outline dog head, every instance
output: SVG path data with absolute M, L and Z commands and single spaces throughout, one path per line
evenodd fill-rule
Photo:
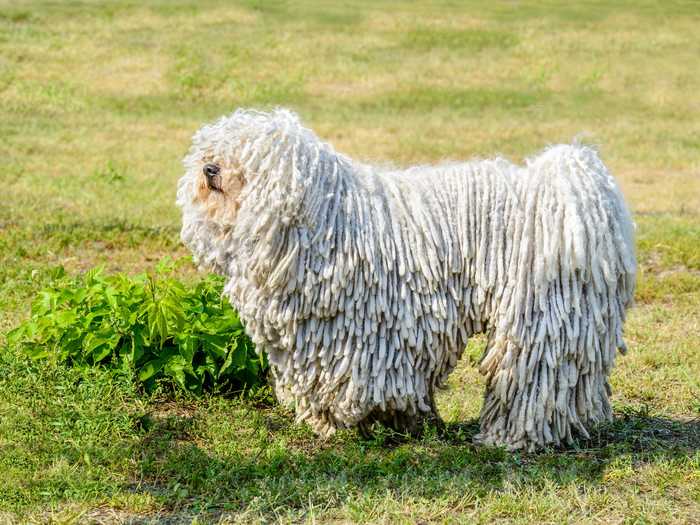
M 189 152 L 183 161 L 185 172 L 178 185 L 177 203 L 183 210 L 182 238 L 200 261 L 210 257 L 209 251 L 220 248 L 223 240 L 235 228 L 242 206 L 248 201 L 252 206 L 260 203 L 265 194 L 265 178 L 279 172 L 277 168 L 284 152 L 289 151 L 290 137 L 294 137 L 300 128 L 299 119 L 292 113 L 282 109 L 267 113 L 240 109 L 229 115 L 204 126 L 194 134 Z
M 229 116 L 223 117 L 213 123 L 205 125 L 195 133 L 189 153 L 183 161 L 186 173 L 181 182 L 181 186 L 188 186 L 188 195 L 183 197 L 191 199 L 191 204 L 200 207 L 210 219 L 223 224 L 233 225 L 240 206 L 241 193 L 246 185 L 256 175 L 246 168 L 246 161 L 253 148 L 255 142 L 259 141 L 261 128 L 267 115 L 248 111 L 238 110 Z

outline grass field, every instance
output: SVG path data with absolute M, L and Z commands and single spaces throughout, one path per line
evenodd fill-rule
M 518 161 L 548 144 L 578 137 L 597 145 L 621 184 L 637 224 L 639 275 L 637 302 L 627 326 L 628 355 L 620 358 L 612 379 L 616 420 L 573 450 L 524 455 L 471 446 L 484 384 L 474 368 L 482 342 L 473 343 L 438 403 L 449 432 L 391 445 L 385 434 L 367 442 L 346 431 L 323 443 L 279 408 L 218 396 L 201 399 L 145 397 L 129 380 L 97 370 L 87 372 L 29 360 L 0 340 L 0 522 L 317 522 L 700 523 L 700 33 L 700 3 L 691 1 L 485 2 L 394 3 L 366 2 L 344 7 L 331 3 L 249 0 L 235 4 L 205 1 L 46 1 L 0 0 L 0 335 L 25 318 L 33 295 L 46 284 L 58 264 L 73 274 L 102 263 L 110 271 L 138 272 L 153 267 L 164 255 L 183 256 L 174 191 L 190 136 L 203 123 L 241 106 L 290 106 L 339 150 L 365 160 L 403 164 L 501 154 Z M 181 277 L 197 278 L 190 264 Z

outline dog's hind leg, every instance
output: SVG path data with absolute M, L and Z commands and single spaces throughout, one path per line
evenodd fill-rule
M 579 339 L 567 339 L 563 333 L 556 337 L 545 337 L 524 349 L 511 339 L 503 337 L 491 339 L 480 368 L 487 377 L 487 386 L 480 419 L 480 433 L 473 439 L 478 443 L 505 446 L 509 449 L 534 449 L 551 445 L 572 444 L 575 433 L 587 439 L 590 426 L 611 419 L 612 415 L 609 399 L 610 391 L 608 377 L 615 358 L 615 347 L 610 330 L 598 333 L 593 321 L 579 325 L 587 332 Z

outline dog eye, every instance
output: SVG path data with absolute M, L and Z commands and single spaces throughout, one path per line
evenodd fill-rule
M 203 170 L 204 174 L 207 176 L 212 177 L 218 175 L 220 172 L 220 167 L 215 164 L 214 164 L 209 163 L 204 165 Z

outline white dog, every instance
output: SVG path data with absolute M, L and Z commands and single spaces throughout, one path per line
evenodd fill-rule
M 488 345 L 479 367 L 488 384 L 476 441 L 517 449 L 570 443 L 575 432 L 587 437 L 587 427 L 611 418 L 608 377 L 615 360 L 616 348 L 624 349 L 622 326 L 635 284 L 633 225 L 617 186 L 594 150 L 574 144 L 551 147 L 521 167 L 500 158 L 388 172 L 338 154 L 285 109 L 268 113 L 240 110 L 196 132 L 178 189 L 178 203 L 183 212 L 182 239 L 201 265 L 229 278 L 224 291 L 238 311 L 259 351 L 268 353 L 278 398 L 293 405 L 300 420 L 306 421 L 319 433 L 326 436 L 337 428 L 381 422 L 401 430 L 414 431 L 424 416 L 437 418 L 434 396 L 458 361 L 471 334 L 487 333 Z

